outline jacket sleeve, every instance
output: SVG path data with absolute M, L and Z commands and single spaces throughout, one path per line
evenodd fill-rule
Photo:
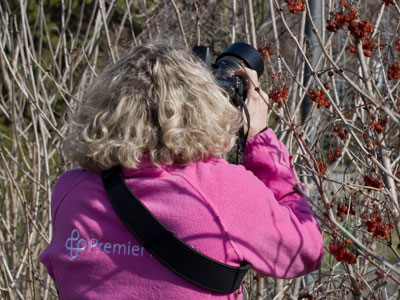
M 248 141 L 246 148 L 244 165 L 247 170 L 249 170 L 264 183 L 267 188 L 272 191 L 277 201 L 281 204 L 285 203 L 288 205 L 304 206 L 305 211 L 310 211 L 308 203 L 303 198 L 294 188 L 296 186 L 305 191 L 303 186 L 297 182 L 286 146 L 278 140 L 273 130 L 270 129 L 257 135 Z
M 294 278 L 308 273 L 319 268 L 323 253 L 323 241 L 320 228 L 306 199 L 293 189 L 296 185 L 303 189 L 297 181 L 291 165 L 289 153 L 285 146 L 279 141 L 272 130 L 268 129 L 249 140 L 246 147 L 244 166 L 246 170 L 240 169 L 241 195 L 235 205 L 240 211 L 240 215 L 232 209 L 227 217 L 227 226 L 232 243 L 243 260 L 250 262 L 255 270 L 263 275 L 279 278 Z M 236 221 L 231 218 L 236 215 Z

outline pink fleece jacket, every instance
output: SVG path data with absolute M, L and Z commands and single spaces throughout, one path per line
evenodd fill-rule
M 323 254 L 323 243 L 320 230 L 306 199 L 293 190 L 296 183 L 287 149 L 276 137 L 273 131 L 269 129 L 247 141 L 244 166 L 231 165 L 219 157 L 190 164 L 183 168 L 176 166 L 153 167 L 147 159 L 136 169 L 123 169 L 123 176 L 131 189 L 165 226 L 200 252 L 225 263 L 237 266 L 244 260 L 250 263 L 256 271 L 266 276 L 281 278 L 292 278 L 308 273 L 318 268 Z M 51 243 L 41 255 L 40 259 L 59 288 L 61 299 L 113 299 L 235 299 L 235 294 L 225 295 L 208 292 L 185 281 L 163 266 L 138 243 L 125 228 L 114 211 L 104 189 L 100 175 L 80 169 L 67 172 L 60 177 L 53 191 L 52 204 L 53 234 Z

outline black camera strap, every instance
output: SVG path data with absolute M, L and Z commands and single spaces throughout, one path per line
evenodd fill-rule
M 207 290 L 220 293 L 231 293 L 239 288 L 242 280 L 250 267 L 250 264 L 244 262 L 241 267 L 234 267 L 220 262 L 202 254 L 197 251 L 176 236 L 163 225 L 143 204 L 133 193 L 126 184 L 120 173 L 119 167 L 115 167 L 102 173 L 103 183 L 108 196 L 115 210 L 123 223 L 130 232 L 143 247 L 154 257 L 166 267 L 188 281 Z
M 244 101 L 240 99 L 240 109 L 243 114 L 244 111 L 248 127 L 246 134 L 244 131 L 244 126 L 241 126 L 241 127 L 238 132 L 237 151 L 237 164 L 239 165 L 243 165 L 244 163 L 244 154 L 246 142 L 247 142 L 248 134 L 250 126 L 250 115 L 246 105 Z

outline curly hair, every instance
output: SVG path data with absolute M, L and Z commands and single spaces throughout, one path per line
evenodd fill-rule
M 134 48 L 121 57 L 117 62 L 106 67 L 96 80 L 78 106 L 77 110 L 70 119 L 70 129 L 64 143 L 64 150 L 71 161 L 88 170 L 98 172 L 119 165 L 129 168 L 136 168 L 143 156 L 147 156 L 155 166 L 175 164 L 185 165 L 191 162 L 223 155 L 234 146 L 237 131 L 243 123 L 240 111 L 231 104 L 226 93 L 216 83 L 213 76 L 203 63 L 182 47 L 163 44 L 144 44 Z

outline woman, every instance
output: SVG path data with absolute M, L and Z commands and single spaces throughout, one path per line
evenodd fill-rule
M 280 278 L 293 278 L 310 272 L 318 268 L 323 253 L 323 242 L 319 227 L 305 198 L 293 189 L 297 184 L 287 149 L 279 142 L 271 129 L 262 131 L 266 124 L 267 107 L 254 87 L 259 84 L 256 72 L 248 69 L 239 71 L 238 75 L 247 76 L 249 80 L 247 105 L 251 119 L 243 166 L 229 164 L 221 157 L 233 147 L 238 129 L 243 123 L 241 113 L 232 105 L 224 92 L 215 82 L 213 76 L 199 60 L 183 49 L 175 46 L 147 44 L 136 47 L 102 72 L 80 104 L 71 124 L 71 133 L 65 143 L 70 159 L 83 168 L 69 171 L 62 175 L 54 188 L 52 202 L 53 239 L 40 258 L 57 284 L 62 299 L 234 299 L 236 293 L 225 295 L 210 292 L 185 281 L 163 266 L 140 245 L 127 230 L 114 211 L 103 187 L 101 171 L 120 165 L 125 182 L 134 193 L 161 222 L 179 237 L 198 251 L 221 262 L 236 266 L 247 260 L 259 274 Z

